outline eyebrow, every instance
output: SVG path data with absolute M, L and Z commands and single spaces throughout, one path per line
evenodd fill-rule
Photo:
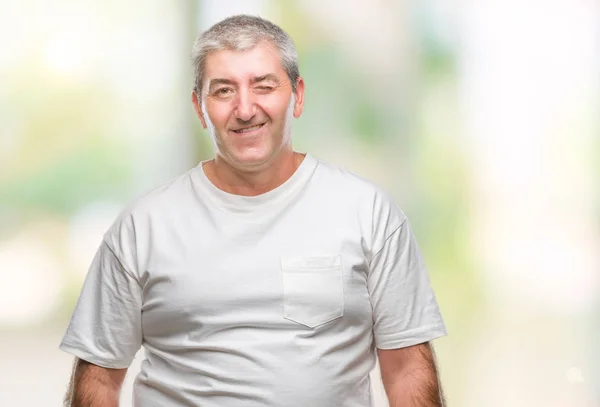
M 252 83 L 256 83 L 260 82 L 267 81 L 279 82 L 277 76 L 271 73 L 263 75 L 260 76 L 257 76 L 252 79 Z
M 228 79 L 222 78 L 216 78 L 211 80 L 210 80 L 208 88 L 210 92 L 210 89 L 211 91 L 213 87 L 217 85 L 224 84 L 229 85 L 233 85 L 234 83 L 234 81 Z
M 234 85 L 235 81 L 225 78 L 216 78 L 209 81 L 208 88 L 210 92 L 216 85 Z M 278 83 L 280 82 L 275 74 L 271 73 L 259 76 L 252 77 L 251 83 L 257 83 L 265 81 L 272 81 Z

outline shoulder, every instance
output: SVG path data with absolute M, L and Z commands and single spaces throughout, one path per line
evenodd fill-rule
M 104 235 L 104 241 L 118 254 L 124 252 L 126 247 L 131 250 L 140 235 L 145 233 L 148 229 L 152 220 L 158 217 L 163 217 L 172 212 L 176 212 L 192 191 L 192 177 L 198 167 L 194 167 L 186 172 L 168 180 L 141 194 L 127 202 L 117 217 Z
M 198 170 L 198 167 L 193 167 L 187 171 L 160 184 L 131 200 L 123 211 L 133 214 L 142 214 L 150 212 L 166 206 L 172 208 L 174 203 L 181 203 L 182 198 L 189 196 L 193 180 L 192 179 L 195 174 Z
M 348 201 L 355 201 L 363 213 L 368 212 L 373 216 L 373 221 L 386 221 L 393 225 L 399 226 L 406 218 L 405 213 L 386 190 L 380 185 L 339 165 L 330 163 L 317 158 L 318 164 L 316 175 L 319 182 L 333 195 Z

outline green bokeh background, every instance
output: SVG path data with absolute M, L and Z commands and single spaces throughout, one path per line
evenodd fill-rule
M 473 245 L 472 226 L 479 203 L 474 200 L 473 166 L 461 116 L 461 58 L 460 25 L 454 14 L 440 15 L 436 1 L 389 3 L 389 10 L 396 22 L 391 49 L 378 43 L 378 32 L 363 32 L 374 37 L 373 44 L 396 61 L 381 72 L 370 70 L 361 61 L 361 47 L 354 48 L 344 33 L 353 31 L 353 21 L 345 20 L 338 31 L 329 27 L 328 19 L 342 20 L 341 14 L 315 18 L 319 10 L 308 11 L 301 1 L 226 2 L 181 1 L 168 3 L 135 1 L 125 6 L 115 2 L 91 2 L 86 6 L 64 0 L 52 6 L 33 0 L 3 7 L 5 12 L 31 22 L 33 28 L 15 28 L 14 59 L 3 61 L 0 100 L 0 244 L 8 245 L 19 235 L 46 246 L 63 280 L 56 300 L 20 320 L 0 317 L 0 334 L 25 366 L 38 366 L 34 360 L 55 351 L 78 295 L 85 269 L 71 257 L 68 239 L 75 218 L 92 205 L 105 202 L 121 207 L 152 187 L 183 172 L 213 154 L 210 138 L 201 128 L 189 101 L 191 87 L 190 50 L 195 34 L 204 27 L 208 10 L 245 11 L 252 6 L 287 30 L 296 42 L 300 58 L 300 70 L 307 83 L 305 114 L 294 123 L 294 148 L 309 152 L 373 180 L 389 191 L 411 220 L 450 335 L 436 342 L 443 381 L 452 406 L 476 406 L 472 393 L 473 361 L 480 357 L 474 347 L 488 332 L 482 326 L 490 323 L 482 260 Z M 52 36 L 62 28 L 61 17 L 73 28 L 65 44 L 80 44 L 59 52 L 58 63 L 68 61 L 62 71 L 54 66 Z M 597 313 L 589 307 L 584 316 L 549 316 L 550 324 L 588 326 L 582 321 Z M 572 399 L 591 403 L 598 390 L 582 386 L 574 390 Z M 52 353 L 50 364 L 67 376 L 67 356 Z M 581 145 L 578 154 L 598 156 L 598 143 L 595 139 Z M 1 270 L 3 285 L 11 284 L 11 274 L 22 270 Z M 48 397 L 56 397 L 63 389 L 47 388 Z M 84 51 L 89 56 L 69 65 L 69 61 Z M 439 22 L 455 27 L 454 31 L 439 31 Z M 596 115 L 590 115 L 588 128 L 597 129 Z M 542 406 L 542 396 L 523 405 Z M 138 77 L 145 78 L 147 87 L 134 84 Z M 596 222 L 600 208 L 594 188 Z M 346 7 L 369 7 L 366 2 L 357 2 Z M 592 111 L 597 100 L 582 102 Z M 27 382 L 25 375 L 9 383 Z M 592 159 L 597 174 L 600 160 Z M 77 43 L 78 32 L 85 39 Z

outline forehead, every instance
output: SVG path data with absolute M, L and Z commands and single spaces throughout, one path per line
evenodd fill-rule
M 205 80 L 210 80 L 214 78 L 218 78 L 237 79 L 241 80 L 271 73 L 279 77 L 286 74 L 281 64 L 279 54 L 276 47 L 266 42 L 261 42 L 252 49 L 243 51 L 231 50 L 222 50 L 214 52 L 208 55 L 205 63 L 204 72 Z

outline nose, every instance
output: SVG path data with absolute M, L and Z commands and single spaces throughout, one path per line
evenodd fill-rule
M 235 108 L 234 113 L 237 119 L 241 121 L 250 121 L 256 114 L 256 106 L 253 93 L 247 89 L 241 89 L 238 91 L 237 104 Z

